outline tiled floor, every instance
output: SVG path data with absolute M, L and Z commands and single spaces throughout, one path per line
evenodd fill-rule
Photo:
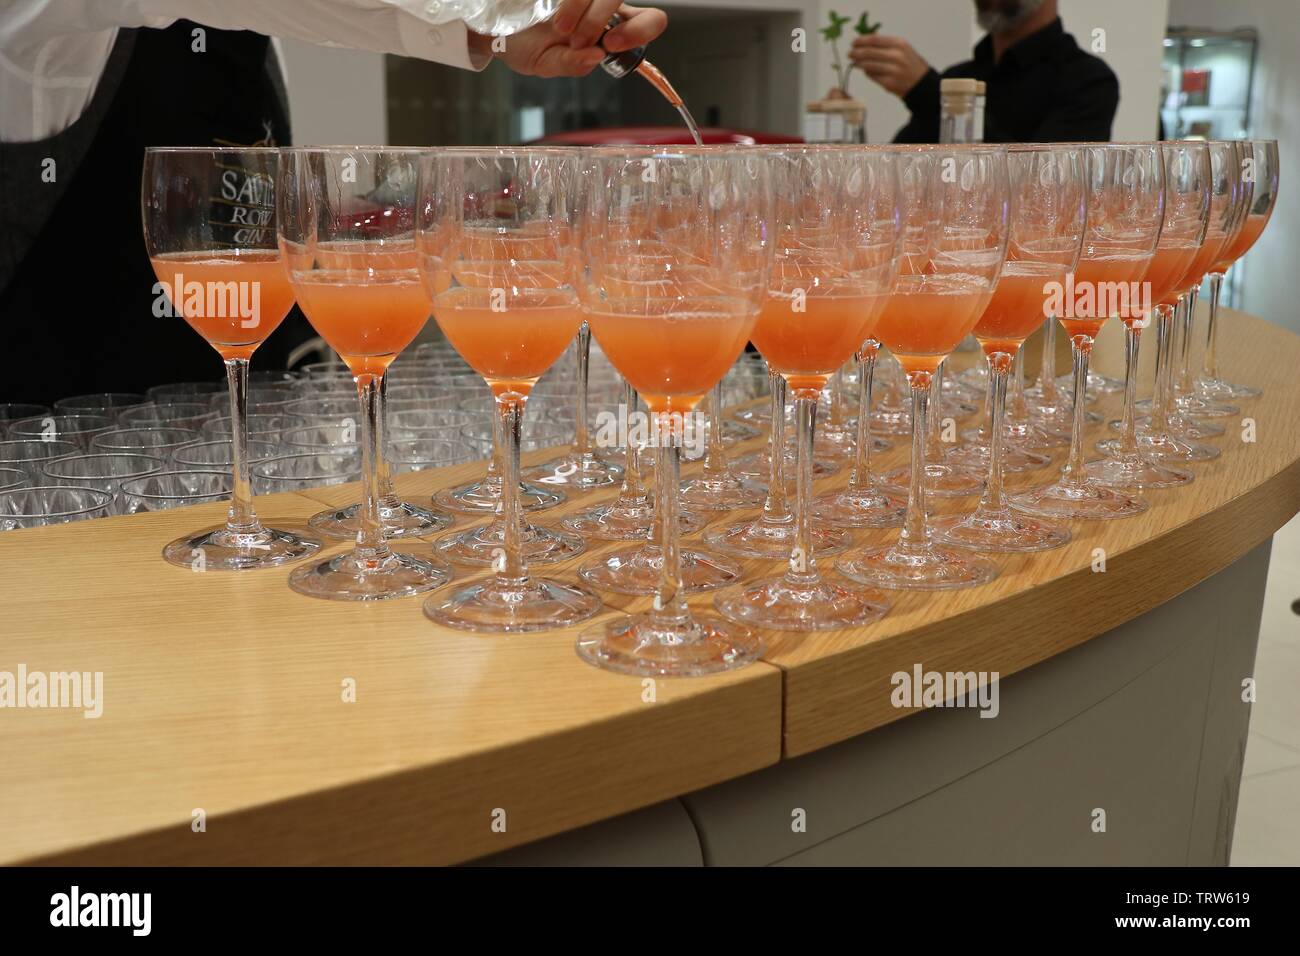
M 1243 778 L 1240 790 L 1231 861 L 1235 865 L 1300 865 L 1300 616 L 1291 610 L 1291 603 L 1300 598 L 1300 516 L 1279 531 L 1274 539 L 1255 669 L 1257 700 L 1253 706 Z

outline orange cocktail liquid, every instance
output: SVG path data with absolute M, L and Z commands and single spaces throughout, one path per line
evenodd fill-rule
M 266 249 L 249 250 L 218 249 L 208 251 L 158 255 L 151 260 L 157 278 L 171 287 L 175 310 L 226 359 L 249 359 L 257 347 L 277 328 L 293 305 L 294 295 L 278 250 Z
M 1045 263 L 1012 261 L 1006 263 L 997 285 L 973 332 L 986 354 L 990 356 L 1000 352 L 1015 355 L 1023 341 L 1046 320 L 1045 304 L 1049 296 L 1050 284 L 1055 282 L 1057 289 L 1065 284 L 1065 269 L 1063 265 Z
M 1175 285 L 1174 302 L 1179 294 L 1185 294 L 1198 287 L 1211 266 L 1221 254 L 1228 237 L 1227 232 L 1222 230 L 1212 230 L 1207 233 L 1204 241 L 1197 250 L 1186 270 Z
M 852 357 L 874 325 L 885 304 L 888 295 L 810 295 L 800 300 L 786 293 L 768 292 L 749 338 L 772 368 L 783 375 L 793 390 L 821 389 L 832 374 Z
M 1060 323 L 1071 338 L 1082 336 L 1095 340 L 1102 326 L 1116 306 L 1116 296 L 1107 291 L 1122 285 L 1130 289 L 1146 274 L 1153 257 L 1147 255 L 1120 255 L 1111 254 L 1079 259 L 1074 274 L 1075 304 L 1090 302 L 1090 306 L 1073 309 L 1077 314 L 1058 316 Z M 1122 319 L 1129 325 L 1143 317 L 1137 308 L 1130 306 Z M 1127 303 L 1135 301 L 1137 297 L 1125 293 L 1122 300 Z M 1091 290 L 1091 295 L 1082 297 L 1079 293 Z
M 1271 214 L 1271 209 L 1269 213 L 1261 214 L 1254 214 L 1247 216 L 1240 229 L 1221 253 L 1212 270 L 1219 273 L 1226 272 L 1229 267 L 1249 250 L 1258 239 L 1265 227 Z
M 933 373 L 964 337 L 971 332 L 990 299 L 990 291 L 986 282 L 970 280 L 963 281 L 934 276 L 908 275 L 900 278 L 882 311 L 874 334 L 899 361 L 908 373 Z
M 1197 243 L 1176 240 L 1167 244 L 1162 242 L 1156 249 L 1144 278 L 1150 289 L 1150 299 L 1154 304 L 1175 305 L 1180 291 L 1178 287 L 1188 270 L 1198 251 Z
M 684 413 L 693 409 L 710 389 L 726 375 L 751 335 L 756 316 L 738 306 L 727 308 L 714 301 L 696 311 L 672 311 L 659 301 L 650 301 L 641 308 L 590 312 L 588 322 L 604 353 L 655 413 Z
M 496 395 L 511 393 L 527 395 L 536 382 L 562 354 L 579 329 L 583 316 L 573 290 L 531 289 L 527 288 L 489 289 L 478 287 L 458 287 L 439 294 L 434 301 L 434 318 L 449 341 L 466 362 L 486 380 Z
M 376 272 L 365 278 L 354 272 L 341 273 L 322 270 L 298 274 L 294 282 L 299 304 L 313 327 L 346 362 L 354 375 L 382 375 L 398 354 L 407 347 L 423 327 L 429 316 L 429 300 L 421 279 L 412 271 Z

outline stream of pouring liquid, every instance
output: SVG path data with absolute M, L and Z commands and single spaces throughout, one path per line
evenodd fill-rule
M 678 112 L 692 136 L 696 145 L 704 145 L 697 125 L 682 99 L 662 72 L 647 60 L 643 60 L 635 70 L 655 87 Z

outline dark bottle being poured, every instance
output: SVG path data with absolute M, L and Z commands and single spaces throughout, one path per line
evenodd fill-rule
M 645 58 L 645 47 L 637 47 L 626 51 L 608 54 L 601 64 L 602 68 L 613 77 L 622 78 L 633 72 L 638 73 L 652 85 L 678 112 L 696 144 L 704 145 L 697 125 L 682 98 L 661 71 Z M 603 37 L 623 20 L 616 13 L 608 23 L 605 31 L 598 42 L 603 46 Z

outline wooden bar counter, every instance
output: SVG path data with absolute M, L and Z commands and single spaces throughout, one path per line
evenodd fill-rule
M 457 633 L 429 623 L 416 598 L 362 605 L 309 600 L 286 588 L 287 569 L 242 574 L 196 573 L 164 564 L 159 549 L 182 532 L 221 520 L 225 506 L 206 506 L 0 534 L 0 672 L 103 672 L 102 715 L 57 708 L 0 708 L 0 862 L 77 864 L 460 863 L 506 851 L 497 862 L 1226 862 L 1249 711 L 1248 694 L 1270 536 L 1300 509 L 1300 338 L 1254 317 L 1227 313 L 1221 365 L 1227 377 L 1264 388 L 1226 427 L 1220 459 L 1197 465 L 1191 487 L 1147 493 L 1150 510 L 1130 520 L 1072 523 L 1073 541 L 1054 552 L 995 558 L 1002 572 L 992 584 L 960 592 L 893 593 L 891 614 L 866 629 L 768 636 L 764 662 L 717 678 L 649 682 L 592 669 L 573 653 L 576 628 L 519 637 Z M 892 705 L 893 674 L 923 671 L 999 674 L 1000 711 L 993 721 L 954 707 L 916 710 Z M 355 501 L 355 485 L 257 499 L 267 523 L 301 522 L 327 504 Z M 414 501 L 482 470 L 481 463 L 399 477 L 400 491 Z M 1095 367 L 1119 375 L 1119 329 L 1107 329 L 1097 347 Z M 589 493 L 533 518 L 544 524 L 606 496 Z M 1048 469 L 1011 477 L 1012 488 L 1047 482 L 1062 460 L 1062 450 Z M 542 571 L 572 579 L 577 564 L 616 545 L 599 543 L 580 559 Z M 902 439 L 874 461 L 880 471 L 906 460 Z M 892 530 L 855 532 L 855 546 L 890 541 Z M 641 609 L 649 600 L 605 595 L 610 608 Z M 780 571 L 780 562 L 749 562 L 747 576 Z M 974 499 L 939 500 L 935 512 L 971 508 Z M 1118 395 L 1089 407 L 1116 418 Z M 848 468 L 818 484 L 820 492 L 845 482 Z M 1143 346 L 1147 382 L 1155 335 Z M 1090 426 L 1089 446 L 1109 429 Z

